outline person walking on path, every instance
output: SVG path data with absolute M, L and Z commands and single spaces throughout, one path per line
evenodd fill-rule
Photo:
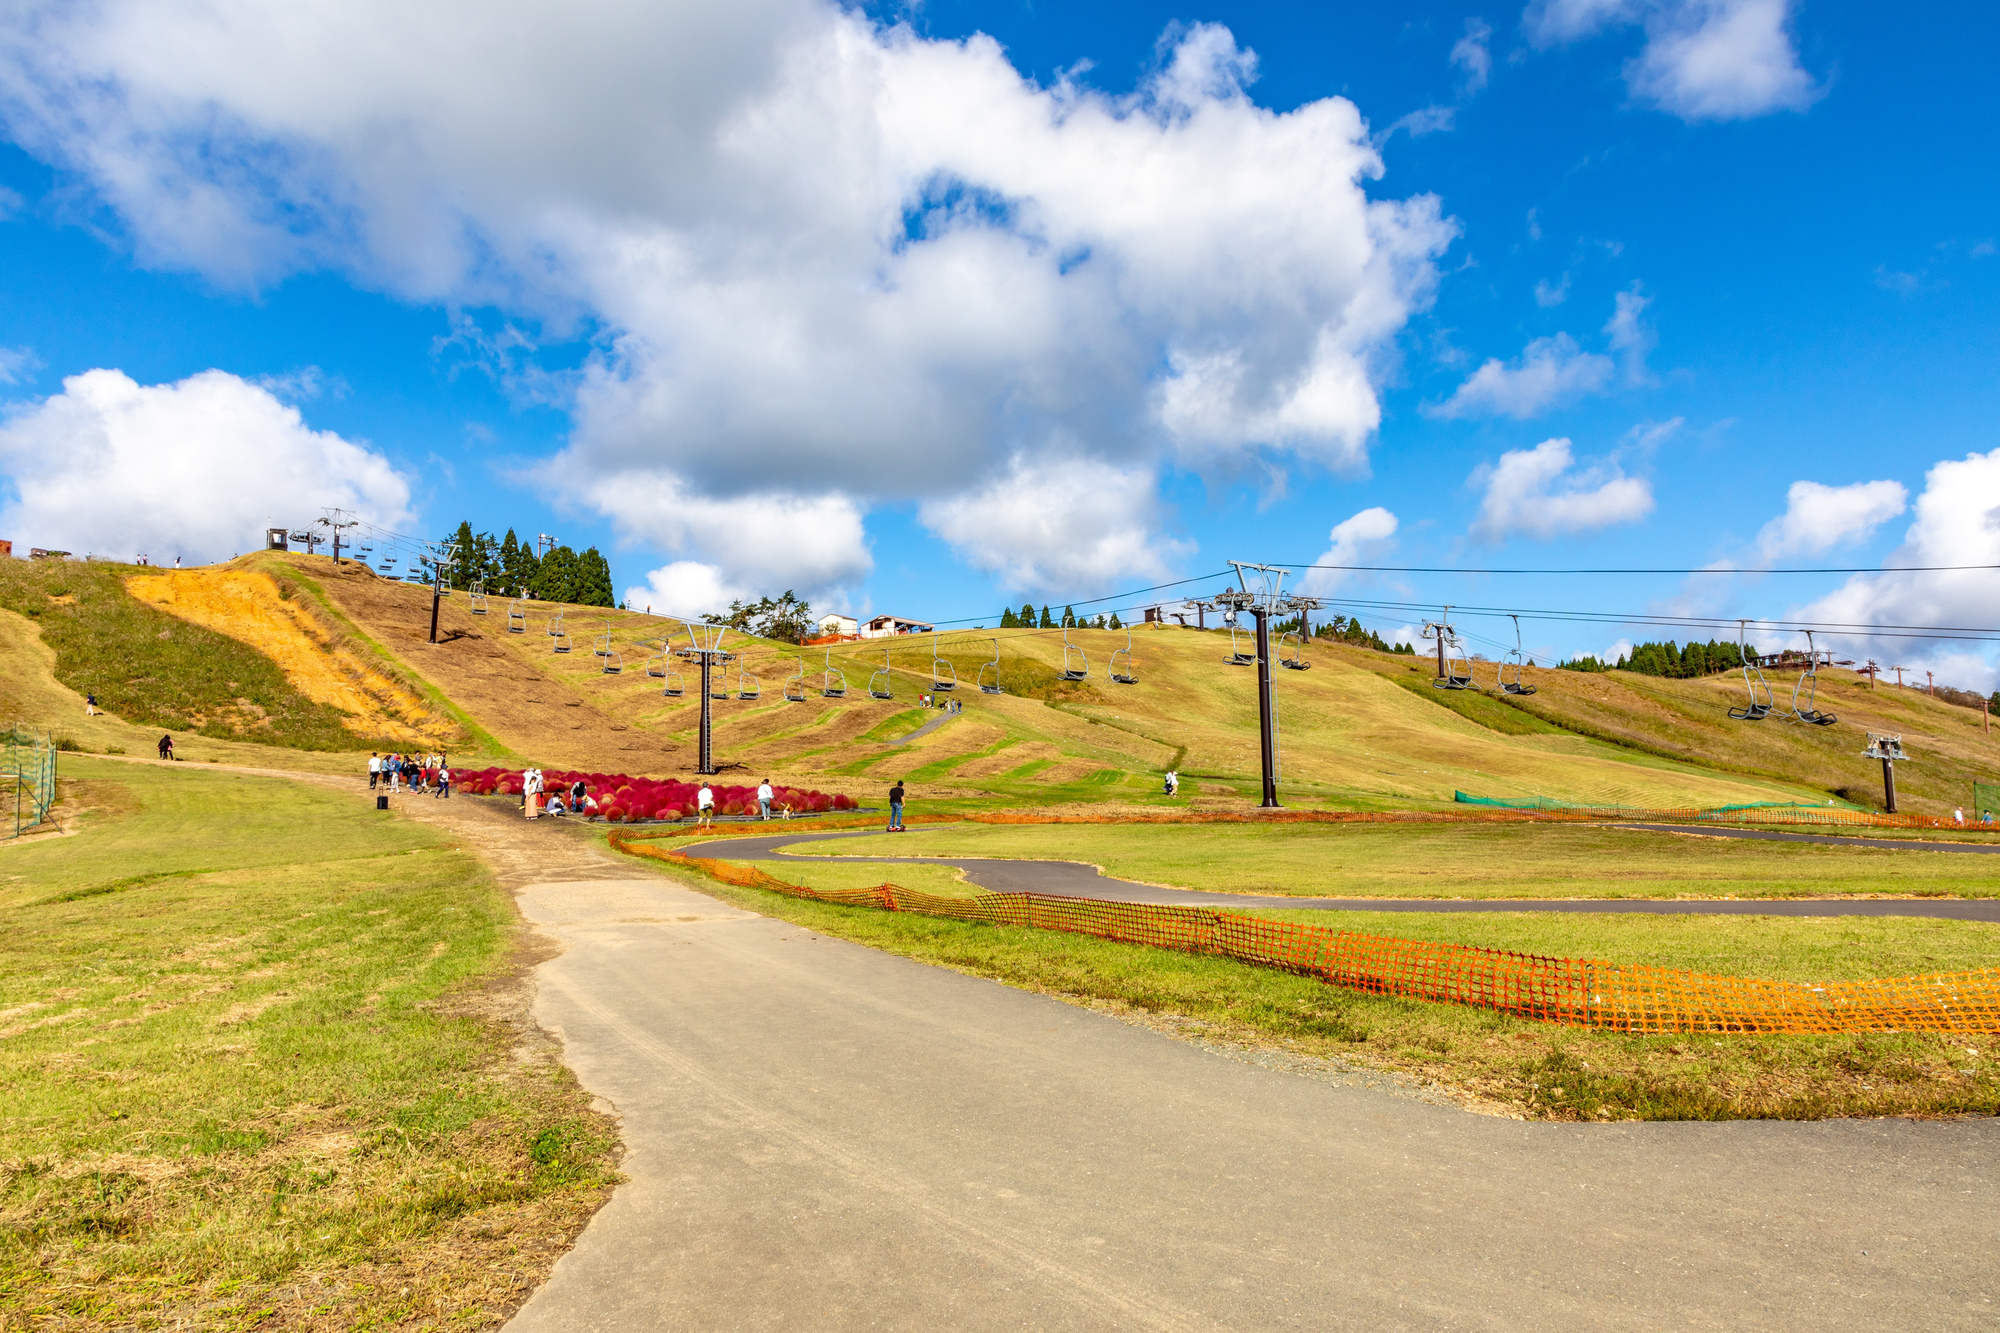
M 1171 770 L 1165 775 L 1164 786 L 1165 794 L 1170 797 L 1177 795 L 1178 783 L 1178 777 L 1177 772 Z
M 174 744 L 170 734 L 163 734 L 157 746 L 158 751 L 161 759 L 170 761 L 174 759 Z
M 1962 808 L 1956 808 L 1954 811 L 1954 822 L 1957 827 L 1964 827 L 1965 823 L 1964 813 Z
M 906 793 L 903 781 L 899 780 L 889 791 L 890 815 L 888 831 L 903 831 L 903 812 Z
M 769 821 L 771 817 L 772 806 L 774 798 L 774 790 L 768 777 L 761 781 L 756 794 L 762 820 Z
M 448 799 L 450 794 L 451 775 L 448 767 L 440 766 L 437 772 L 436 799 Z
M 86 716 L 91 716 L 98 715 L 100 711 L 94 692 L 86 695 Z
M 524 810 L 526 818 L 533 819 L 539 817 L 539 798 L 542 787 L 540 771 L 531 768 L 524 773 Z
M 382 761 L 378 753 L 372 752 L 368 761 L 369 787 L 371 791 L 376 789 L 381 775 Z
M 705 780 L 697 792 L 698 816 L 698 828 L 712 828 L 715 802 L 713 790 Z

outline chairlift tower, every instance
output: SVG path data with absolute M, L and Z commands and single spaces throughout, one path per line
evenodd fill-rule
M 722 650 L 719 645 L 726 632 L 727 626 L 685 621 L 691 646 L 677 651 L 677 656 L 699 663 L 701 673 L 700 716 L 697 772 L 702 775 L 716 774 L 712 751 L 712 693 L 711 686 L 713 668 L 735 659 L 735 654 Z
M 1897 814 L 1897 799 L 1894 777 L 1894 763 L 1908 757 L 1902 747 L 1900 735 L 1877 735 L 1869 732 L 1869 746 L 1863 753 L 1863 757 L 1879 759 L 1882 764 L 1886 811 L 1890 814 Z
M 341 558 L 342 532 L 358 525 L 360 520 L 351 516 L 349 511 L 339 508 L 328 508 L 325 512 L 325 516 L 316 521 L 316 526 L 328 529 L 331 533 L 332 557 L 336 566 L 340 564 Z
M 1239 613 L 1247 611 L 1254 619 L 1259 712 L 1262 790 L 1260 808 L 1280 809 L 1277 793 L 1277 764 L 1278 760 L 1270 644 L 1270 615 L 1290 607 L 1282 596 L 1282 582 L 1290 571 L 1281 567 L 1231 561 L 1239 580 L 1239 589 L 1218 593 L 1214 603 Z
M 454 559 L 456 550 L 455 543 L 445 542 L 430 548 L 431 554 L 427 557 L 420 556 L 420 561 L 429 568 L 433 596 L 430 620 L 429 642 L 434 645 L 438 642 L 439 615 L 445 566 Z

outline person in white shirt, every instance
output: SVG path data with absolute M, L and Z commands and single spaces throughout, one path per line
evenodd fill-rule
M 372 752 L 368 762 L 369 786 L 370 790 L 376 790 L 380 776 L 382 764 L 379 754 Z
M 697 793 L 699 827 L 712 827 L 714 811 L 714 792 L 705 780 Z
M 765 778 L 757 789 L 757 797 L 762 819 L 766 821 L 770 820 L 774 795 L 774 790 L 769 779 Z

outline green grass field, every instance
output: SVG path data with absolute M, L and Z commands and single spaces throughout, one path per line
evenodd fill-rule
M 1273 1049 L 1440 1084 L 1462 1097 L 1506 1113 L 1552 1119 L 1814 1118 L 1846 1115 L 1991 1113 L 2000 1110 L 2000 1066 L 1988 1039 L 1912 1034 L 1823 1037 L 1633 1036 L 1554 1026 L 1475 1008 L 1369 996 L 1289 974 L 1225 960 L 1050 931 L 978 925 L 874 909 L 832 906 L 703 880 L 702 889 L 739 905 L 834 936 L 1131 1018 L 1180 1037 L 1251 1049 Z M 1665 918 L 1576 919 L 1514 913 L 1485 917 L 1287 912 L 1273 915 L 1420 938 L 1654 961 L 1778 975 L 1878 975 L 1885 971 L 1939 970 L 1992 960 L 2000 929 L 1967 923 Z M 949 891 L 948 869 L 904 866 L 764 865 L 760 868 L 813 888 L 862 887 L 887 880 L 933 891 Z
M 88 1326 L 249 1327 L 282 1306 L 296 1327 L 373 1327 L 425 1313 L 478 1326 L 484 1309 L 510 1301 L 508 1242 L 474 1245 L 466 1230 L 483 1217 L 584 1216 L 608 1183 L 606 1127 L 559 1065 L 513 1060 L 515 1041 L 491 1008 L 519 937 L 510 905 L 473 857 L 428 830 L 302 783 L 220 772 L 69 758 L 64 793 L 82 835 L 0 847 L 0 1071 L 9 1112 L 0 1123 L 0 1313 L 39 1326 L 73 1320 Z M 346 1279 L 311 1288 L 312 1274 Z
M 800 854 L 929 856 L 950 855 L 1082 861 L 1120 878 L 1206 891 L 1332 897 L 1596 898 L 1697 896 L 1770 897 L 1860 894 L 1990 896 L 2000 891 L 2000 856 L 1895 851 L 1638 832 L 1575 825 L 1473 824 L 993 825 L 915 826 L 909 833 L 793 847 Z

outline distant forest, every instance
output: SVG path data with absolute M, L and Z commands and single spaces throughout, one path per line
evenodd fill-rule
M 1683 647 L 1674 641 L 1641 643 L 1612 663 L 1606 663 L 1591 655 L 1558 663 L 1558 669 L 1591 672 L 1626 670 L 1653 676 L 1673 678 L 1690 678 L 1743 667 L 1744 657 L 1737 644 L 1712 640 L 1706 643 L 1691 642 Z M 1754 645 L 1748 650 L 1753 657 L 1758 655 Z

